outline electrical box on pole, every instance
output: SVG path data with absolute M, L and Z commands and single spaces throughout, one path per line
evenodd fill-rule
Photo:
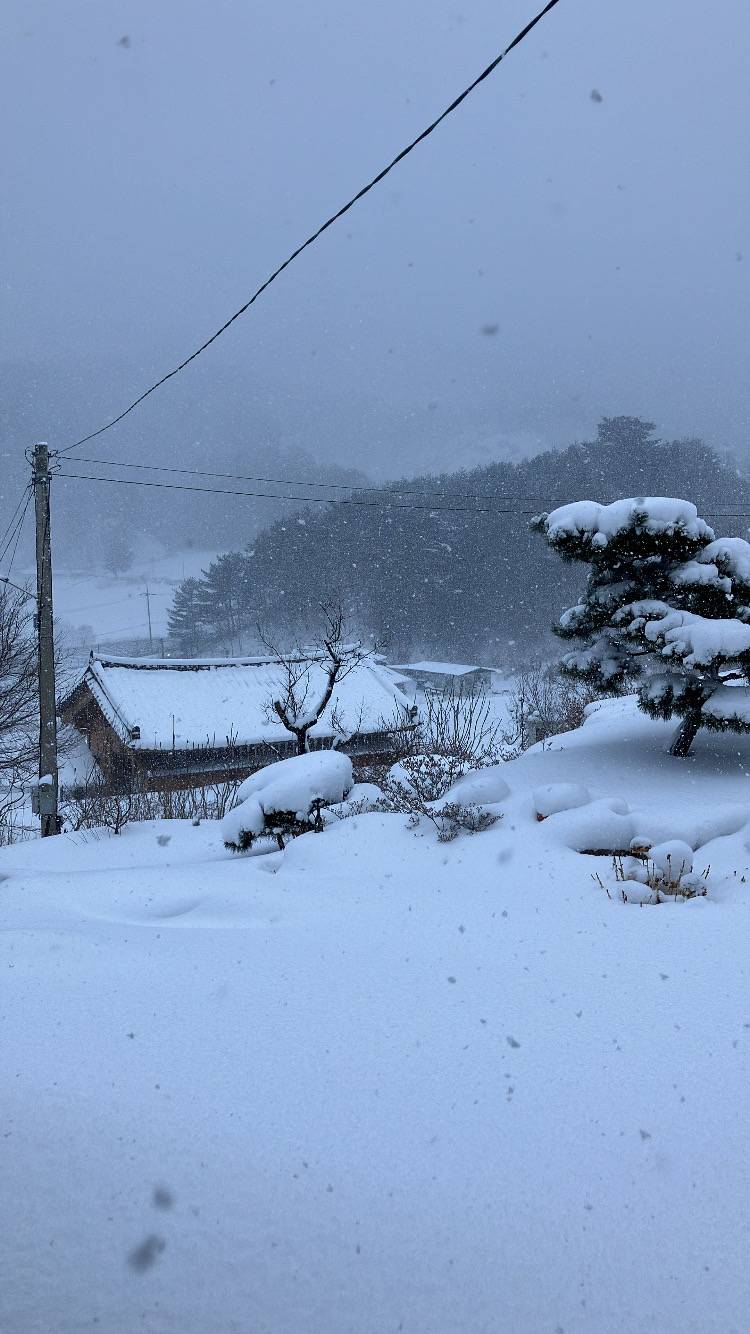
M 39 718 L 39 778 L 35 793 L 35 805 L 41 821 L 42 837 L 59 834 L 57 743 L 56 691 L 53 630 L 52 579 L 51 555 L 49 450 L 46 443 L 38 443 L 33 450 L 33 484 L 36 526 L 37 614 Z

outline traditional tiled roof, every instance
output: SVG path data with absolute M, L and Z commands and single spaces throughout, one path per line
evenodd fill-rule
M 175 660 L 92 657 L 81 678 L 60 706 L 62 716 L 71 716 L 88 692 L 122 742 L 133 749 L 179 749 L 272 743 L 290 736 L 270 707 L 272 696 L 280 691 L 284 671 L 276 658 L 254 658 L 203 660 Z M 331 702 L 310 733 L 312 738 L 332 737 L 342 730 L 361 735 L 391 730 L 397 717 L 406 724 L 409 704 L 395 673 L 379 662 L 364 659 L 336 685 Z M 326 675 L 319 660 L 302 659 L 310 705 L 322 695 Z M 338 727 L 331 724 L 334 713 Z

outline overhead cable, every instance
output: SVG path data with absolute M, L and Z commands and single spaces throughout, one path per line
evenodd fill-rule
M 322 504 L 374 508 L 383 510 L 400 509 L 429 511 L 433 513 L 508 514 L 534 515 L 535 510 L 524 511 L 473 506 L 452 506 L 441 504 L 420 504 L 409 502 L 366 500 L 353 497 L 332 499 L 328 497 L 316 497 L 207 487 L 140 479 L 126 479 L 65 472 L 60 471 L 57 475 L 62 478 L 134 486 L 183 491 L 206 494 L 228 495 L 289 502 L 296 501 L 302 504 Z
M 112 468 L 123 468 L 216 479 L 250 482 L 267 485 L 279 485 L 355 492 L 366 495 L 373 494 L 415 495 L 419 496 L 438 495 L 460 500 L 484 500 L 493 499 L 545 503 L 544 497 L 529 495 L 506 495 L 502 493 L 467 494 L 451 491 L 441 491 L 395 485 L 373 486 L 281 478 L 276 478 L 164 466 L 95 459 L 78 455 L 75 464 L 84 463 Z
M 143 392 L 119 414 L 103 425 L 65 448 L 61 453 L 66 454 L 109 430 L 120 422 L 153 393 L 169 380 L 181 372 L 229 329 L 231 325 L 245 313 L 271 284 L 309 247 L 313 245 L 325 232 L 376 186 L 423 141 L 430 136 L 447 117 L 454 112 L 473 91 L 492 74 L 501 63 L 557 4 L 560 0 L 550 0 L 524 27 L 501 53 L 419 134 L 364 186 L 324 222 L 285 259 L 256 290 L 221 326 L 187 357 Z

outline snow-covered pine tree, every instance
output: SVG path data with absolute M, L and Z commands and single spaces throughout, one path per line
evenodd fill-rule
M 531 525 L 564 560 L 588 563 L 590 569 L 585 592 L 577 604 L 562 614 L 555 633 L 580 645 L 562 658 L 561 671 L 609 693 L 636 688 L 640 706 L 653 718 L 682 718 L 669 750 L 675 755 L 686 755 L 700 726 L 750 732 L 750 544 L 739 538 L 717 538 L 689 501 L 660 497 L 624 499 L 606 506 L 589 501 L 576 502 L 537 517 Z
M 202 582 L 192 577 L 184 580 L 178 587 L 175 593 L 172 607 L 169 612 L 168 627 L 169 634 L 176 642 L 180 653 L 186 657 L 196 657 L 206 639 L 206 600 Z

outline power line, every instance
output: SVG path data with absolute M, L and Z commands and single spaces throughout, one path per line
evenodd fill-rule
M 559 0 L 549 0 L 513 39 L 507 47 L 451 102 L 449 106 L 403 149 L 379 172 L 301 244 L 278 266 L 245 303 L 228 318 L 225 323 L 184 360 L 147 389 L 119 414 L 100 428 L 88 434 L 61 451 L 64 454 L 99 436 L 120 422 L 147 398 L 164 384 L 183 370 L 221 336 L 250 308 L 261 295 L 305 250 L 316 242 L 323 233 L 339 220 L 379 183 L 422 142 L 431 135 L 444 120 L 457 109 L 470 94 L 493 73 L 500 64 L 556 5 Z
M 0 564 L 16 540 L 22 526 L 32 495 L 31 486 L 24 489 L 12 521 L 7 530 L 7 534 L 0 555 Z M 11 572 L 9 567 L 8 574 Z
M 21 493 L 8 523 L 0 540 L 0 563 L 12 539 L 11 531 L 14 527 L 17 515 L 30 488 L 30 483 L 27 483 L 22 489 Z
M 297 501 L 303 504 L 329 504 L 384 509 L 402 509 L 427 511 L 435 513 L 468 513 L 473 514 L 488 513 L 534 515 L 536 510 L 521 511 L 508 509 L 494 509 L 489 507 L 418 504 L 411 502 L 371 501 L 355 498 L 332 499 L 328 497 L 316 497 L 237 490 L 226 488 L 214 488 L 141 479 L 129 479 L 60 472 L 56 476 L 67 479 L 84 480 L 107 483 L 212 494 L 257 498 L 289 502 Z
M 25 588 L 6 577 L 0 576 L 0 583 L 8 586 L 23 594 L 28 598 L 35 600 L 35 596 L 29 591 L 28 587 Z
M 7 575 L 10 576 L 18 547 L 23 524 L 32 498 L 32 492 L 30 487 L 28 495 L 19 520 L 16 526 L 15 537 L 7 569 Z
M 267 485 L 282 485 L 358 492 L 363 494 L 428 495 L 438 495 L 461 500 L 480 500 L 495 499 L 544 503 L 544 498 L 532 495 L 508 496 L 501 493 L 467 494 L 450 491 L 428 491 L 424 489 L 394 486 L 370 486 L 359 484 L 348 484 L 273 478 L 157 465 L 148 465 L 90 458 L 77 455 L 76 464 L 85 463 L 112 468 L 116 467 L 137 470 L 155 471 L 170 474 L 249 482 Z
M 95 610 L 98 610 L 114 606 L 119 606 L 133 602 L 135 597 L 143 595 L 141 594 L 132 594 L 127 597 L 118 599 L 111 600 L 97 604 L 88 604 L 82 607 L 66 608 L 64 614 L 67 616 Z
M 92 481 L 103 483 L 185 491 L 194 493 L 213 494 L 265 499 L 286 502 L 294 501 L 304 504 L 324 504 L 384 509 L 400 509 L 422 511 L 438 514 L 451 513 L 513 515 L 520 517 L 535 516 L 540 510 L 499 509 L 488 506 L 456 506 L 440 504 L 423 504 L 385 500 L 366 500 L 354 497 L 337 498 L 302 496 L 290 494 L 266 493 L 228 488 L 216 488 L 152 480 L 105 477 L 59 471 L 55 474 L 63 479 Z M 740 512 L 710 511 L 699 505 L 699 510 L 709 518 L 732 519 L 750 519 L 750 511 Z M 560 500 L 540 500 L 541 504 L 556 508 L 571 502 Z M 499 497 L 505 500 L 516 499 L 523 504 L 534 497 Z M 493 496 L 478 496 L 467 499 L 486 500 Z

